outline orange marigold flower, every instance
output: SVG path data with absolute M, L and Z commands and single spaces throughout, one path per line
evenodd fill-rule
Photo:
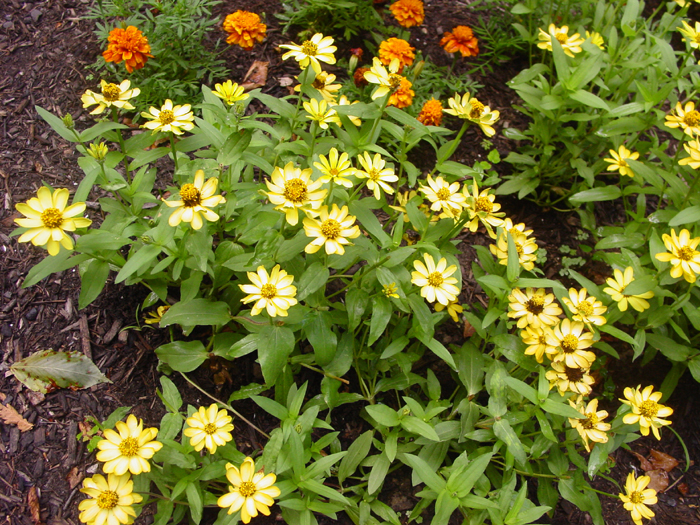
M 431 99 L 425 102 L 417 118 L 422 123 L 426 125 L 438 126 L 441 124 L 443 112 L 442 104 L 439 100 Z
M 360 88 L 368 85 L 368 81 L 364 77 L 365 72 L 369 71 L 371 69 L 366 67 L 361 67 L 356 69 L 353 75 L 356 87 Z
M 233 45 L 235 44 L 246 50 L 251 50 L 254 46 L 256 41 L 259 43 L 263 41 L 266 35 L 267 26 L 261 22 L 260 16 L 255 13 L 239 10 L 234 13 L 227 15 L 223 25 L 223 29 L 230 34 L 227 39 L 227 43 Z
M 388 102 L 388 106 L 394 106 L 400 109 L 411 105 L 415 94 L 411 88 L 413 84 L 405 78 L 402 78 L 399 88 L 391 95 Z
M 119 63 L 124 61 L 127 70 L 130 74 L 133 70 L 143 68 L 148 58 L 154 56 L 150 54 L 150 46 L 147 39 L 140 30 L 133 26 L 129 26 L 125 29 L 121 28 L 114 28 L 110 33 L 108 37 L 108 48 L 103 52 L 103 56 L 106 62 L 112 62 Z
M 425 16 L 423 2 L 420 0 L 399 0 L 390 6 L 390 10 L 399 24 L 404 27 L 408 28 L 422 24 Z
M 415 57 L 414 52 L 415 48 L 411 46 L 408 42 L 402 39 L 392 37 L 385 41 L 381 42 L 379 49 L 379 57 L 382 63 L 388 66 L 394 58 L 399 61 L 400 66 L 397 73 L 401 73 L 404 67 L 412 65 Z
M 453 53 L 460 52 L 463 57 L 477 56 L 479 52 L 477 39 L 474 35 L 472 29 L 466 26 L 456 26 L 451 33 L 446 31 L 439 44 L 448 52 Z

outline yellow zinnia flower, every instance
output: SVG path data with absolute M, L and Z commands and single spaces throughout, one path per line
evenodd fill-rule
M 697 169 L 700 167 L 700 140 L 696 139 L 683 143 L 683 147 L 690 156 L 683 158 L 678 161 L 679 165 L 688 165 L 692 167 L 690 168 Z
M 520 333 L 521 338 L 524 344 L 528 345 L 525 351 L 525 355 L 534 355 L 538 363 L 542 363 L 545 355 L 551 360 L 557 352 L 556 348 L 548 344 L 545 332 L 545 326 L 543 325 L 537 327 L 529 325 L 526 325 Z
M 598 443 L 605 443 L 609 440 L 606 433 L 612 426 L 608 423 L 604 423 L 603 420 L 608 417 L 608 412 L 603 410 L 597 411 L 598 403 L 598 399 L 594 399 L 589 402 L 587 406 L 582 406 L 569 399 L 569 404 L 580 412 L 584 416 L 581 418 L 569 418 L 569 422 L 573 428 L 577 430 L 583 440 L 586 450 L 590 453 L 590 447 L 589 440 Z
M 399 294 L 397 292 L 398 288 L 395 282 L 390 283 L 392 284 L 387 285 L 383 285 L 382 292 L 386 297 L 391 298 L 400 298 Z
M 593 334 L 589 331 L 584 332 L 585 325 L 581 322 L 564 319 L 556 326 L 551 330 L 548 331 L 546 336 L 549 344 L 557 349 L 557 353 L 554 357 L 553 361 L 557 362 L 562 361 L 567 366 L 571 368 L 590 368 L 595 359 L 595 354 L 591 351 L 585 350 L 593 345 Z
M 650 428 L 657 440 L 661 440 L 659 430 L 662 426 L 671 425 L 670 421 L 660 418 L 665 418 L 673 414 L 673 409 L 664 405 L 657 403 L 663 395 L 661 391 L 653 392 L 653 385 L 648 386 L 641 390 L 641 384 L 634 389 L 629 387 L 625 388 L 624 393 L 625 399 L 620 399 L 621 402 L 632 407 L 632 412 L 625 414 L 622 421 L 626 424 L 632 424 L 639 423 L 641 433 L 646 437 L 649 433 Z
M 177 208 L 169 217 L 169 225 L 175 227 L 183 221 L 191 224 L 193 229 L 200 230 L 203 224 L 202 216 L 208 221 L 212 222 L 219 220 L 219 215 L 210 209 L 226 201 L 225 197 L 218 195 L 214 195 L 217 190 L 218 181 L 216 177 L 209 178 L 204 184 L 204 170 L 198 170 L 195 175 L 194 182 L 184 184 L 179 192 L 180 200 L 169 201 L 163 200 L 167 207 Z
M 321 72 L 321 66 L 319 61 L 329 64 L 335 64 L 336 60 L 333 54 L 337 49 L 333 44 L 334 40 L 330 35 L 325 37 L 320 33 L 316 33 L 310 40 L 304 41 L 301 45 L 293 44 L 279 45 L 280 48 L 289 50 L 282 57 L 283 61 L 292 57 L 298 62 L 301 69 L 306 69 L 310 63 L 317 75 Z
M 461 96 L 456 93 L 454 97 L 448 100 L 449 109 L 445 109 L 444 112 L 465 120 L 469 120 L 478 124 L 484 133 L 489 137 L 495 136 L 495 130 L 492 125 L 499 120 L 500 112 L 496 110 L 492 111 L 489 106 L 485 106 L 477 98 L 473 97 L 472 98 L 468 92 Z
M 243 523 L 248 524 L 252 518 L 257 516 L 259 512 L 267 516 L 270 515 L 269 507 L 274 504 L 274 498 L 280 495 L 280 489 L 274 485 L 277 477 L 272 473 L 266 475 L 262 472 L 256 472 L 254 460 L 247 456 L 239 469 L 228 462 L 226 466 L 226 476 L 231 485 L 228 493 L 218 498 L 217 503 L 219 507 L 228 508 L 228 515 L 240 510 Z
M 256 316 L 265 308 L 270 317 L 287 317 L 289 308 L 297 303 L 295 297 L 297 289 L 292 284 L 295 277 L 280 269 L 279 263 L 273 267 L 269 275 L 263 266 L 258 266 L 257 272 L 247 272 L 248 277 L 252 284 L 238 285 L 241 290 L 248 295 L 241 300 L 244 304 L 255 302 L 251 310 L 251 315 Z
M 374 57 L 372 66 L 369 70 L 364 72 L 364 77 L 368 82 L 379 86 L 372 94 L 372 99 L 374 100 L 398 89 L 401 85 L 403 78 L 401 75 L 397 74 L 400 66 L 399 60 L 395 59 L 390 62 L 388 71 L 384 66 L 379 58 Z
M 668 251 L 656 254 L 656 259 L 665 262 L 670 262 L 672 266 L 670 273 L 672 277 L 677 278 L 682 277 L 688 282 L 693 284 L 696 280 L 696 274 L 700 274 L 700 251 L 695 250 L 700 242 L 700 237 L 690 239 L 690 232 L 686 229 L 681 230 L 678 236 L 673 228 L 670 235 L 663 234 L 662 239 Z
M 185 131 L 191 131 L 194 127 L 194 118 L 190 104 L 180 105 L 173 106 L 171 99 L 166 99 L 160 110 L 152 106 L 148 112 L 142 112 L 141 116 L 150 120 L 141 126 L 151 130 L 154 133 L 158 131 L 167 132 L 171 132 L 177 135 L 181 135 Z
M 308 112 L 307 118 L 318 123 L 319 127 L 323 129 L 328 129 L 330 123 L 334 123 L 339 124 L 340 122 L 335 110 L 329 107 L 327 102 L 324 100 L 319 101 L 315 99 L 311 99 L 310 101 L 303 103 L 303 108 Z
M 568 36 L 568 26 L 564 26 L 557 28 L 554 24 L 550 24 L 547 32 L 539 28 L 539 38 L 540 42 L 536 45 L 541 49 L 552 51 L 552 38 L 555 38 L 561 45 L 566 55 L 573 58 L 575 53 L 580 53 L 582 50 L 580 46 L 585 40 L 581 38 L 579 33 Z
M 86 153 L 97 161 L 100 162 L 104 161 L 105 157 L 109 153 L 109 149 L 104 141 L 97 143 L 91 143 L 86 150 Z
M 190 417 L 185 420 L 188 427 L 184 429 L 183 434 L 190 438 L 190 445 L 194 447 L 195 451 L 201 451 L 205 446 L 211 454 L 215 453 L 218 446 L 222 446 L 233 439 L 230 432 L 235 427 L 232 423 L 232 418 L 225 409 L 219 409 L 216 403 L 212 403 L 208 408 L 201 407 Z
M 333 182 L 349 188 L 353 187 L 353 182 L 345 177 L 352 176 L 357 171 L 353 167 L 346 152 L 340 154 L 336 148 L 330 148 L 328 159 L 323 155 L 319 155 L 319 162 L 314 162 L 314 166 L 321 171 L 322 175 L 317 181 L 322 183 Z
M 91 497 L 80 502 L 78 507 L 80 511 L 79 518 L 81 522 L 91 525 L 115 525 L 120 524 L 127 525 L 133 523 L 136 514 L 132 505 L 142 502 L 142 496 L 133 492 L 133 484 L 129 474 L 117 475 L 109 473 L 107 478 L 97 473 L 92 477 L 83 480 L 83 488 L 79 491 Z
M 607 321 L 603 315 L 608 309 L 596 297 L 592 296 L 587 297 L 587 290 L 584 288 L 578 291 L 573 288 L 569 288 L 569 296 L 562 299 L 563 302 L 573 314 L 573 320 L 595 325 L 600 326 L 604 325 Z
M 333 204 L 330 214 L 326 205 L 319 209 L 319 219 L 304 218 L 303 223 L 306 236 L 315 239 L 305 247 L 305 253 L 316 253 L 323 245 L 327 254 L 336 254 L 343 255 L 345 251 L 343 245 L 353 244 L 347 240 L 357 238 L 361 233 L 359 227 L 354 224 L 356 218 L 350 215 L 347 205 L 339 209 L 337 205 Z
M 605 49 L 603 36 L 596 32 L 590 32 L 586 30 L 585 35 L 586 33 L 586 38 L 590 40 L 592 44 L 596 45 L 598 47 L 602 50 Z
M 698 49 L 700 46 L 700 23 L 695 21 L 695 27 L 690 26 L 684 19 L 682 23 L 684 27 L 682 28 L 678 28 L 679 32 L 684 35 L 686 40 L 692 49 Z
M 583 368 L 569 367 L 562 361 L 554 361 L 550 364 L 552 369 L 546 372 L 545 377 L 550 382 L 550 390 L 555 385 L 562 396 L 567 392 L 572 392 L 578 395 L 586 396 L 590 394 L 595 380 L 590 374 L 590 368 Z
M 684 106 L 678 101 L 675 108 L 675 114 L 671 113 L 666 116 L 665 125 L 670 128 L 676 128 L 680 127 L 686 135 L 690 136 L 691 138 L 700 134 L 700 113 L 695 109 L 695 105 L 693 101 L 688 101 Z
M 342 85 L 340 84 L 332 84 L 336 79 L 336 75 L 330 74 L 324 71 L 320 71 L 316 76 L 311 86 L 319 92 L 324 100 L 330 105 L 335 104 L 336 100 L 335 92 L 341 89 Z M 301 84 L 294 86 L 294 90 L 297 92 L 301 92 Z
M 147 317 L 144 318 L 144 322 L 149 325 L 154 324 L 159 324 L 163 316 L 169 309 L 171 305 L 164 305 L 158 307 L 155 312 L 149 312 Z
M 459 316 L 464 310 L 461 304 L 456 301 L 450 301 L 448 305 L 446 306 L 441 303 L 436 303 L 434 308 L 436 312 L 440 312 L 447 308 L 447 312 L 455 323 L 459 322 Z
M 75 216 L 83 213 L 86 207 L 85 203 L 79 202 L 66 207 L 69 197 L 69 191 L 63 188 L 52 191 L 43 185 L 37 192 L 37 196 L 30 199 L 25 203 L 19 203 L 14 206 L 26 218 L 17 218 L 13 221 L 22 228 L 29 228 L 19 237 L 18 242 L 31 242 L 35 246 L 41 246 L 46 245 L 49 254 L 53 256 L 58 254 L 61 246 L 69 250 L 73 250 L 73 240 L 65 232 L 71 232 L 79 228 L 87 227 L 93 222 L 89 219 Z
M 432 203 L 430 209 L 436 212 L 441 211 L 448 217 L 453 218 L 458 217 L 462 212 L 463 207 L 466 201 L 465 195 L 460 192 L 460 185 L 457 181 L 451 184 L 446 181 L 439 175 L 434 181 L 429 173 L 427 180 L 428 186 L 419 185 L 419 189 L 425 196 Z
M 228 80 L 223 83 L 219 83 L 215 84 L 215 88 L 212 92 L 212 94 L 222 99 L 230 106 L 237 102 L 243 101 L 250 97 L 248 94 L 244 93 L 244 88 L 236 83 L 234 83 L 230 80 Z
M 383 167 L 387 164 L 381 157 L 379 153 L 375 154 L 374 158 L 370 157 L 369 152 L 365 152 L 357 158 L 364 170 L 356 170 L 355 176 L 359 178 L 368 178 L 367 186 L 374 194 L 375 199 L 380 200 L 382 190 L 388 194 L 394 194 L 394 189 L 386 183 L 390 182 L 394 182 L 398 181 L 398 177 L 394 173 L 393 169 Z
M 628 304 L 637 311 L 641 312 L 649 308 L 650 304 L 645 300 L 654 297 L 654 291 L 649 291 L 635 295 L 628 295 L 624 293 L 626 287 L 634 281 L 633 267 L 627 267 L 624 272 L 617 269 L 614 270 L 614 278 L 607 278 L 605 283 L 609 285 L 602 291 L 611 296 L 612 299 L 618 303 L 618 307 L 620 311 L 626 311 Z
M 454 285 L 459 282 L 455 277 L 449 277 L 457 271 L 457 267 L 454 265 L 447 267 L 447 261 L 444 257 L 439 259 L 437 266 L 432 256 L 424 252 L 425 265 L 421 260 L 415 260 L 413 264 L 416 271 L 412 271 L 412 277 L 411 282 L 421 288 L 420 294 L 429 302 L 432 303 L 436 301 L 445 306 L 448 306 L 450 302 L 456 301 L 460 290 Z
M 622 145 L 617 152 L 612 149 L 608 151 L 613 158 L 606 158 L 603 160 L 609 164 L 608 169 L 611 171 L 615 171 L 619 170 L 621 176 L 625 176 L 634 177 L 634 173 L 625 159 L 629 159 L 636 160 L 640 157 L 638 152 L 632 152 Z
M 480 191 L 475 178 L 473 181 L 473 192 L 470 193 L 468 185 L 464 185 L 462 190 L 466 198 L 464 206 L 468 212 L 470 221 L 464 226 L 474 233 L 477 230 L 479 223 L 483 224 L 490 236 L 495 239 L 497 236 L 493 229 L 503 225 L 505 213 L 499 212 L 501 205 L 495 202 L 495 197 L 490 188 L 486 188 Z
M 654 489 L 646 489 L 651 480 L 650 476 L 641 476 L 637 479 L 631 471 L 626 480 L 625 488 L 626 494 L 619 493 L 620 498 L 624 503 L 624 508 L 631 513 L 631 517 L 636 525 L 642 525 L 642 518 L 650 519 L 654 517 L 655 513 L 645 505 L 656 504 L 658 500 Z
M 276 166 L 271 175 L 271 180 L 266 180 L 266 185 L 270 191 L 266 192 L 271 203 L 276 205 L 275 209 L 284 213 L 287 222 L 293 226 L 297 224 L 299 219 L 298 212 L 313 213 L 320 207 L 327 193 L 326 189 L 320 189 L 323 183 L 319 181 L 311 181 L 312 169 L 301 169 L 288 162 L 283 169 Z
M 101 87 L 102 93 L 100 94 L 88 90 L 82 95 L 81 100 L 83 104 L 83 108 L 87 108 L 93 105 L 98 105 L 90 114 L 100 114 L 108 107 L 116 107 L 121 109 L 130 110 L 136 109 L 127 101 L 130 99 L 139 95 L 141 90 L 137 88 L 129 89 L 131 81 L 127 80 L 122 81 L 119 85 L 101 80 Z
M 162 443 L 154 440 L 158 433 L 158 429 L 154 427 L 144 429 L 142 420 L 131 414 L 125 422 L 119 421 L 115 425 L 119 433 L 109 429 L 104 430 L 104 439 L 97 443 L 98 451 L 95 457 L 99 461 L 104 462 L 103 469 L 105 473 L 113 473 L 119 476 L 128 471 L 135 475 L 145 472 L 150 472 L 151 467 L 148 461 L 156 452 L 162 448 Z
M 563 312 L 560 308 L 554 301 L 554 294 L 546 294 L 543 288 L 536 289 L 530 288 L 526 288 L 524 293 L 520 288 L 514 288 L 509 296 L 509 307 L 508 318 L 517 319 L 517 327 L 521 329 L 530 326 L 534 328 L 539 328 L 545 326 L 553 326 L 559 322 L 558 316 Z
M 534 264 L 537 259 L 537 255 L 538 247 L 534 239 L 515 231 L 515 232 L 504 229 L 497 237 L 496 243 L 489 246 L 491 253 L 497 257 L 499 264 L 507 266 L 508 262 L 508 232 L 512 236 L 518 256 L 518 262 L 523 269 L 530 271 L 534 269 Z

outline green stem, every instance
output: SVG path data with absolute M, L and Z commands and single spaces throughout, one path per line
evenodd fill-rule
M 121 130 L 118 129 L 114 130 L 117 133 L 120 150 L 124 156 L 125 177 L 128 184 L 131 184 L 130 175 L 130 166 L 127 155 L 126 151 L 125 144 Z M 118 123 L 118 108 L 112 106 L 112 118 L 115 123 Z
M 612 494 L 607 492 L 598 490 L 593 488 L 589 486 L 583 485 L 583 489 L 587 490 L 603 495 L 617 499 L 620 499 L 619 495 Z
M 306 367 L 306 368 L 321 374 L 331 379 L 337 380 L 348 385 L 351 383 L 347 380 L 334 375 L 328 373 L 318 368 L 308 364 L 302 362 L 300 366 Z
M 173 158 L 175 169 L 175 173 L 177 173 L 178 169 L 178 162 L 175 144 L 175 140 L 174 133 L 170 132 L 170 137 L 171 151 Z
M 379 117 L 374 121 L 371 131 L 368 137 L 370 141 L 375 142 L 373 139 L 376 129 L 383 115 L 388 103 L 390 96 L 390 92 L 384 96 L 381 104 L 380 113 Z
M 691 464 L 689 452 L 683 440 L 680 436 L 671 426 L 667 426 L 668 429 L 675 434 L 681 445 L 684 451 L 685 457 L 685 465 L 684 472 L 688 472 L 688 470 Z
M 435 166 L 429 175 L 432 176 L 436 172 L 439 165 L 448 160 L 457 148 L 459 144 L 462 137 L 469 125 L 469 121 L 465 120 L 463 123 L 461 128 L 454 140 L 452 145 L 442 157 L 438 159 Z

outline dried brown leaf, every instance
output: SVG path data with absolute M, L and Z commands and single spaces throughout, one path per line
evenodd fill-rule
M 668 473 L 664 470 L 658 469 L 650 470 L 645 472 L 646 475 L 650 477 L 651 480 L 647 488 L 650 488 L 660 493 L 665 491 L 669 484 Z
M 245 76 L 241 85 L 242 85 L 245 91 L 248 91 L 265 86 L 267 79 L 269 62 L 254 61 Z
M 32 429 L 34 425 L 30 423 L 19 414 L 15 408 L 10 405 L 4 405 L 0 404 L 0 418 L 7 424 L 16 425 L 20 431 L 24 432 Z
M 631 451 L 634 456 L 640 461 L 640 466 L 645 472 L 653 469 L 650 462 L 643 456 L 633 451 Z
M 66 476 L 66 480 L 67 480 L 71 489 L 75 488 L 82 480 L 84 476 L 79 470 L 78 467 L 73 467 Z
M 651 448 L 649 459 L 653 469 L 661 469 L 667 472 L 671 472 L 674 468 L 678 466 L 679 462 L 673 457 L 669 455 Z
M 40 509 L 40 504 L 35 485 L 29 489 L 27 496 L 27 502 L 33 522 L 37 525 L 41 524 Z
M 689 488 L 687 484 L 683 482 L 684 483 L 679 483 L 676 487 L 680 494 L 684 496 L 688 494 Z
M 464 321 L 463 332 L 463 337 L 465 338 L 469 338 L 473 336 L 476 332 L 475 328 L 471 325 L 469 321 L 465 319 Z

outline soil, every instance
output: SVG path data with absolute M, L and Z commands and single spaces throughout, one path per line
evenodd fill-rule
M 0 422 L 0 518 L 9 525 L 77 525 L 80 481 L 98 471 L 96 460 L 77 436 L 86 428 L 86 417 L 104 420 L 116 407 L 127 406 L 150 427 L 158 423 L 165 409 L 154 393 L 160 382 L 154 349 L 167 340 L 163 330 L 137 328 L 138 308 L 146 294 L 141 288 L 126 288 L 109 282 L 100 298 L 85 310 L 77 310 L 79 282 L 74 270 L 54 275 L 29 289 L 20 287 L 30 268 L 44 258 L 45 252 L 11 238 L 16 203 L 29 199 L 43 182 L 58 187 L 74 188 L 82 178 L 73 146 L 56 135 L 34 110 L 36 104 L 60 116 L 70 112 L 79 128 L 91 121 L 79 100 L 85 89 L 96 89 L 95 81 L 86 81 L 86 68 L 101 51 L 92 21 L 81 20 L 89 0 L 3 0 L 0 10 L 0 93 L 0 174 L 2 178 L 0 216 L 0 371 L 6 372 L 11 364 L 41 349 L 78 350 L 86 353 L 113 382 L 80 391 L 59 390 L 44 396 L 24 389 L 9 373 L 0 374 L 0 402 L 13 407 L 34 427 L 27 431 Z M 700 425 L 697 417 L 700 385 L 685 376 L 668 402 L 674 409 L 673 426 L 687 446 L 690 460 L 687 464 L 681 443 L 668 431 L 661 442 L 649 437 L 632 443 L 632 451 L 646 457 L 653 448 L 677 458 L 681 464 L 669 473 L 671 488 L 658 496 L 656 524 L 700 524 L 700 469 L 697 465 L 700 448 Z M 276 45 L 295 39 L 296 35 L 283 35 L 274 14 L 282 9 L 278 0 L 225 1 L 215 9 L 219 18 L 241 7 L 267 14 L 268 40 L 251 53 L 231 46 L 223 52 L 234 81 L 240 81 L 254 60 L 270 62 L 265 93 L 286 95 L 278 79 L 298 74 L 295 64 L 282 62 Z M 526 221 L 550 256 L 544 269 L 547 277 L 558 275 L 561 268 L 559 246 L 578 246 L 576 216 L 536 208 L 512 199 L 502 199 L 506 212 L 517 222 Z M 464 1 L 427 0 L 425 25 L 411 30 L 413 42 L 434 62 L 447 66 L 452 60 L 436 45 L 443 32 L 459 24 L 474 26 L 481 14 L 468 10 Z M 479 94 L 510 126 L 525 127 L 522 117 L 511 107 L 518 99 L 504 84 L 525 65 L 517 56 L 476 79 L 483 87 Z M 206 391 L 224 397 L 241 386 L 261 380 L 259 368 L 252 358 L 236 360 L 234 373 L 227 362 L 210 362 L 191 376 Z M 610 384 L 609 399 L 620 398 L 624 387 L 645 384 L 660 385 L 669 366 L 664 360 L 655 360 L 646 365 L 618 366 L 607 371 L 615 383 L 602 377 L 598 389 Z M 410 485 L 407 469 L 399 469 L 387 480 L 382 498 L 399 512 L 415 506 L 417 488 Z M 466 286 L 462 302 L 485 301 L 470 272 L 474 243 L 488 244 L 483 232 L 464 239 L 460 245 Z M 368 426 L 358 415 L 358 406 L 336 411 L 333 422 L 347 444 Z M 640 458 L 621 448 L 611 459 L 615 465 L 608 474 L 621 486 L 630 469 L 640 470 Z M 552 517 L 541 519 L 554 524 L 589 524 L 590 516 L 562 500 Z M 484 157 L 479 134 L 469 131 L 455 158 L 469 164 Z M 268 433 L 277 423 L 249 401 L 238 401 L 234 407 Z M 607 525 L 626 525 L 632 522 L 618 499 L 602 498 Z M 235 440 L 242 451 L 250 454 L 265 444 L 243 423 L 235 428 Z M 187 404 L 200 405 L 210 401 L 180 378 L 174 378 Z M 460 344 L 465 336 L 461 329 L 449 328 L 443 334 L 443 341 Z M 596 489 L 617 494 L 619 487 L 600 477 L 593 483 Z M 503 156 L 514 146 L 499 133 L 493 141 Z M 594 265 L 583 269 L 599 283 L 605 276 Z M 299 379 L 310 381 L 310 392 L 318 388 L 318 378 L 310 372 Z M 270 517 L 255 523 L 270 523 L 282 521 L 277 506 Z M 464 74 L 471 64 L 460 60 L 454 74 Z M 152 515 L 146 511 L 136 523 L 151 523 Z M 214 518 L 205 513 L 204 525 Z M 97 207 L 88 203 L 93 216 Z

